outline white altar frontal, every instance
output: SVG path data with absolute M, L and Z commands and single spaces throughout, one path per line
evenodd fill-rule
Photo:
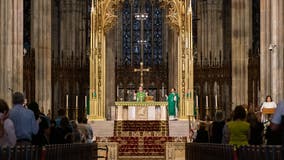
M 157 102 L 153 101 L 145 102 L 135 102 L 117 101 L 119 102 L 115 102 L 115 120 L 167 120 L 167 108 L 168 102 Z

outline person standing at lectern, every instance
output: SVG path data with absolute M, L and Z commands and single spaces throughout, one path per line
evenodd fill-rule
M 260 109 L 261 112 L 263 112 L 263 109 L 276 109 L 277 105 L 276 104 L 272 99 L 272 97 L 268 95 L 266 98 L 265 102 L 263 103 Z M 269 118 L 267 114 L 262 114 L 261 118 L 261 122 L 265 123 L 266 122 L 270 119 Z
M 140 85 L 139 90 L 136 94 L 136 98 L 137 102 L 144 102 L 145 100 L 146 95 L 144 91 L 143 92 L 143 87 L 141 86 Z
M 172 87 L 171 92 L 168 97 L 168 108 L 169 120 L 176 120 L 177 118 L 178 110 L 179 106 L 178 108 L 179 97 L 177 93 L 176 94 L 176 90 L 177 89 L 173 88 Z

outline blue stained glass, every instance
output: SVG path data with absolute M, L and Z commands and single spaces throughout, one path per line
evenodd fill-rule
M 159 6 L 158 1 L 144 0 L 125 0 L 123 5 L 122 12 L 123 34 L 122 32 L 123 38 L 122 37 L 123 49 L 123 58 L 122 63 L 126 65 L 130 65 L 139 66 L 141 59 L 140 60 L 141 48 L 141 44 L 136 42 L 142 39 L 141 34 L 141 21 L 135 20 L 135 13 L 139 13 L 141 8 L 148 13 L 148 17 L 143 23 L 143 39 L 147 41 L 147 43 L 143 45 L 143 57 L 144 57 L 143 61 L 145 66 L 150 66 L 157 65 L 161 64 L 163 59 L 162 56 L 162 47 L 163 49 L 162 43 L 163 39 L 162 35 L 163 15 L 162 9 Z M 140 5 L 141 4 L 145 5 L 142 7 Z M 146 3 L 140 3 L 140 1 L 144 2 Z

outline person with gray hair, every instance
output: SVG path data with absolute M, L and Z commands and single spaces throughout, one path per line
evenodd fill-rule
M 37 133 L 39 129 L 39 125 L 35 118 L 33 111 L 24 107 L 24 96 L 23 94 L 19 92 L 15 92 L 12 97 L 13 107 L 10 111 L 9 116 L 9 118 L 13 121 L 15 129 L 15 131 L 17 139 L 17 145 L 30 144 L 31 144 L 32 139 L 32 135 L 38 134 Z
M 223 133 L 223 129 L 225 124 L 224 117 L 224 113 L 221 111 L 217 111 L 215 114 L 215 118 L 213 122 L 210 127 L 210 143 L 217 143 L 221 144 L 222 142 Z

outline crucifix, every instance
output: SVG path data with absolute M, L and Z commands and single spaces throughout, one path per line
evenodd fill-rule
M 140 68 L 138 69 L 134 69 L 134 72 L 140 72 L 140 85 L 143 86 L 143 72 L 149 72 L 150 69 L 148 68 L 144 68 L 143 65 L 143 54 L 144 44 L 148 43 L 147 42 L 146 39 L 145 41 L 143 36 L 144 34 L 143 30 L 144 32 L 144 28 L 143 21 L 145 21 L 148 17 L 148 13 L 143 13 L 143 5 L 144 5 L 141 0 L 140 2 L 140 10 L 139 8 L 140 13 L 135 13 L 135 18 L 140 21 L 141 25 L 141 40 L 136 41 L 139 43 L 140 43 L 141 51 L 140 57 L 141 61 L 140 64 Z
M 135 68 L 134 71 L 135 72 L 140 72 L 140 85 L 143 86 L 143 72 L 148 72 L 151 70 L 148 68 L 144 68 L 143 66 L 143 62 L 140 62 L 140 68 L 139 69 Z

